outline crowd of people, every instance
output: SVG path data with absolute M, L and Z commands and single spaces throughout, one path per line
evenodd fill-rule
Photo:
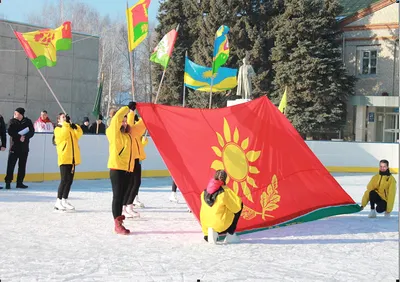
M 114 230 L 117 234 L 126 235 L 131 232 L 122 224 L 126 218 L 136 218 L 141 216 L 133 207 L 144 207 L 138 198 L 142 172 L 141 162 L 146 159 L 145 147 L 148 141 L 144 135 L 146 128 L 142 120 L 136 113 L 136 102 L 131 102 L 119 109 L 110 111 L 106 127 L 100 114 L 91 125 L 88 117 L 84 118 L 81 125 L 73 123 L 67 114 L 61 112 L 57 117 L 57 123 L 53 124 L 45 110 L 41 112 L 40 116 L 34 123 L 26 117 L 24 108 L 17 108 L 7 125 L 0 114 L 0 150 L 5 151 L 7 147 L 7 132 L 10 137 L 10 146 L 5 179 L 6 189 L 10 189 L 16 164 L 18 160 L 18 170 L 16 182 L 16 188 L 25 189 L 29 187 L 23 183 L 25 175 L 28 156 L 30 139 L 34 137 L 35 132 L 46 133 L 53 133 L 53 143 L 56 147 L 60 172 L 60 182 L 54 208 L 59 211 L 71 211 L 76 209 L 68 200 L 74 178 L 76 168 L 81 162 L 79 140 L 83 134 L 105 134 L 109 144 L 109 153 L 108 166 L 113 195 L 112 204 L 112 213 L 114 220 Z M 200 218 L 205 241 L 215 244 L 221 234 L 226 235 L 225 243 L 235 243 L 241 241 L 235 232 L 243 207 L 242 199 L 226 186 L 227 173 L 222 170 L 218 170 L 213 178 L 200 196 L 201 205 Z M 384 213 L 388 218 L 393 209 L 396 191 L 396 181 L 389 169 L 389 162 L 382 159 L 379 163 L 379 173 L 373 176 L 367 187 L 361 202 L 361 211 L 369 202 L 371 210 L 368 217 L 375 218 L 377 213 Z M 178 202 L 176 193 L 177 185 L 173 180 L 170 201 Z

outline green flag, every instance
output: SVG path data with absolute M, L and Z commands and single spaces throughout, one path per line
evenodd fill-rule
M 97 119 L 98 117 L 101 112 L 101 100 L 103 88 L 103 75 L 102 73 L 98 91 L 95 102 L 94 107 L 92 113 Z
M 166 69 L 171 58 L 177 36 L 177 31 L 174 29 L 169 32 L 169 33 L 165 35 L 156 47 L 150 58 L 150 61 L 157 63 L 164 67 L 164 69 Z

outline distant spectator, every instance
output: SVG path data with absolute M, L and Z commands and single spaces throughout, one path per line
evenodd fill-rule
M 7 140 L 6 135 L 6 126 L 4 120 L 4 119 L 0 114 L 0 149 L 1 151 L 5 151 L 6 149 L 6 144 Z M 3 189 L 2 185 L 1 187 L 0 185 L 0 189 Z
M 13 180 L 14 168 L 18 160 L 18 168 L 17 183 L 16 188 L 29 188 L 25 185 L 23 183 L 26 171 L 26 166 L 29 150 L 29 144 L 30 140 L 34 135 L 34 128 L 31 120 L 24 116 L 25 110 L 22 108 L 17 108 L 14 113 L 14 118 L 11 119 L 9 123 L 8 132 L 11 138 L 10 150 L 8 158 L 7 169 L 7 173 L 5 179 L 6 185 L 6 189 L 10 189 L 10 184 Z
M 54 127 L 52 123 L 48 117 L 48 114 L 46 110 L 43 110 L 41 113 L 40 117 L 36 120 L 34 124 L 34 128 L 35 132 L 39 132 L 44 133 L 44 132 L 53 133 L 54 129 Z
M 84 117 L 83 120 L 83 124 L 82 122 L 81 128 L 83 132 L 83 134 L 89 134 L 90 132 L 90 124 L 89 119 L 88 117 Z
M 117 110 L 113 108 L 111 110 L 110 108 L 109 116 L 107 120 L 107 127 L 109 127 L 111 122 L 112 117 L 114 116 Z
M 90 133 L 95 134 L 105 134 L 106 125 L 101 121 L 103 121 L 103 117 L 100 113 L 97 119 L 96 122 L 92 123 L 90 127 Z

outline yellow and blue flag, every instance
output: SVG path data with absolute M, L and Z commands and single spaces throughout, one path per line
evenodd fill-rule
M 237 86 L 237 69 L 234 69 L 222 67 L 219 70 L 217 74 L 212 75 L 212 68 L 201 66 L 196 64 L 186 57 L 185 62 L 185 67 L 184 82 L 186 87 L 199 91 L 206 92 L 210 92 L 211 82 L 211 78 L 213 75 L 213 83 L 212 92 L 221 92 L 229 90 Z
M 213 56 L 213 61 L 212 70 L 213 74 L 217 73 L 219 68 L 223 65 L 225 64 L 228 59 L 229 55 L 229 43 L 227 35 L 229 31 L 230 30 L 228 26 L 222 25 L 217 31 L 215 37 Z

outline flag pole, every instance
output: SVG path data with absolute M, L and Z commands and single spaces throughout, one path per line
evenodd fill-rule
M 52 94 L 58 104 L 63 112 L 66 114 L 67 113 L 63 107 L 62 106 L 52 89 L 48 83 L 46 79 L 43 75 L 41 71 L 38 69 L 37 69 L 42 78 Z
M 158 99 L 160 92 L 160 91 L 162 84 L 163 81 L 165 76 L 166 70 L 167 67 L 165 67 L 163 71 L 162 77 L 160 82 L 156 96 L 154 103 L 155 104 L 157 104 Z M 177 33 L 179 29 L 179 27 L 180 25 L 178 24 L 175 30 L 176 30 Z M 174 43 L 175 45 L 175 42 Z
M 185 107 L 185 103 L 186 89 L 185 83 L 184 81 L 183 88 L 183 96 L 182 103 L 182 107 Z M 188 52 L 186 49 L 185 56 L 185 66 L 186 64 L 186 59 L 188 56 Z
M 212 73 L 210 88 L 209 104 L 209 109 L 211 109 L 212 105 L 212 95 L 213 79 L 214 77 Z
M 50 86 L 40 70 L 41 69 L 36 68 L 38 71 L 40 75 L 49 89 L 53 96 L 63 112 L 63 113 L 67 114 L 66 113 L 65 109 L 64 109 L 56 96 L 54 92 Z M 15 33 L 15 32 L 12 26 L 10 25 L 12 24 L 8 24 L 13 32 Z
M 133 59 L 133 49 L 131 52 L 129 49 L 129 41 L 128 44 L 129 58 L 130 66 L 131 84 L 132 98 L 134 102 L 135 100 L 135 93 L 134 80 L 134 76 Z M 126 4 L 127 6 L 127 10 L 129 9 L 129 5 L 127 0 Z M 129 40 L 129 29 L 128 31 L 128 42 Z
M 158 99 L 160 92 L 161 86 L 165 76 L 166 70 L 166 68 L 164 68 L 162 76 L 160 82 L 156 96 L 154 103 L 155 104 L 157 104 Z
M 113 64 L 111 64 L 110 69 L 109 86 L 108 100 L 107 107 L 107 115 L 109 115 L 110 111 L 111 101 L 112 85 L 113 68 Z

